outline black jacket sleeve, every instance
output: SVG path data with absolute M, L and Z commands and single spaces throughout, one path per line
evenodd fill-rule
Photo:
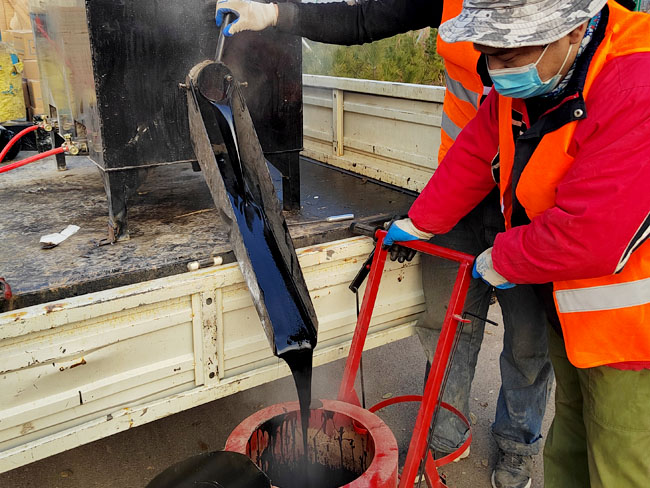
M 288 2 L 278 3 L 279 16 L 276 29 L 325 43 L 349 45 L 370 42 L 412 30 L 420 29 L 429 26 L 437 28 L 441 21 L 443 0 L 358 0 L 346 2 L 340 1 L 324 3 L 294 3 Z

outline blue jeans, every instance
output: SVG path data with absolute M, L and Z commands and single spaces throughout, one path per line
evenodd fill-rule
M 499 448 L 504 451 L 524 455 L 534 455 L 540 451 L 542 422 L 553 379 L 553 372 L 548 353 L 546 313 L 533 288 L 524 284 L 507 290 L 495 290 L 503 314 L 504 342 L 500 360 L 501 382 L 492 434 Z M 417 333 L 431 362 L 459 266 L 454 262 L 428 255 L 420 254 L 426 310 L 417 325 Z M 494 191 L 447 234 L 436 236 L 430 241 L 438 245 L 475 255 L 492 246 L 497 233 L 504 231 L 504 221 L 498 205 L 498 196 Z M 485 321 L 467 316 L 472 321 L 464 326 L 453 361 L 443 400 L 457 408 L 468 418 L 470 389 L 484 332 Z M 447 410 L 441 409 L 438 415 L 432 445 L 434 449 L 445 452 L 454 451 L 467 437 L 467 427 Z M 480 279 L 471 279 L 464 310 L 486 318 L 493 288 Z

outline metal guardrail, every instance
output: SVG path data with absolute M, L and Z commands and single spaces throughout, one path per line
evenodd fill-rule
M 304 156 L 394 185 L 419 192 L 424 186 L 437 166 L 444 87 L 332 77 L 316 75 L 303 75 L 304 139 Z

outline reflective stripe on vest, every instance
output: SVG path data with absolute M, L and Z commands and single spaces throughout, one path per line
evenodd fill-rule
M 650 274 L 650 241 L 646 241 L 631 255 L 627 265 L 620 273 L 598 278 L 558 282 L 554 283 L 555 292 L 554 297 L 563 332 L 567 355 L 572 364 L 580 368 L 585 368 L 615 363 L 650 360 L 650 301 L 648 297 Z
M 441 128 L 451 139 L 455 141 L 455 140 L 462 129 L 455 124 L 449 117 L 444 110 L 441 119 Z
M 444 59 L 446 84 L 447 89 L 443 106 L 441 143 L 438 158 L 440 163 L 462 129 L 475 115 L 484 89 L 482 81 L 477 71 L 477 65 L 480 55 L 473 47 L 472 43 L 462 42 L 450 44 L 446 43 L 438 36 L 437 41 L 437 52 Z M 441 24 L 460 14 L 462 10 L 462 0 L 444 0 Z
M 456 80 L 451 77 L 445 68 L 446 89 L 452 94 L 460 100 L 470 103 L 478 110 L 479 103 L 481 94 L 475 92 L 465 87 L 461 82 Z
M 623 258 L 627 259 L 625 265 L 614 274 L 596 278 L 554 282 L 554 299 L 562 327 L 567 355 L 573 365 L 582 368 L 632 361 L 650 361 L 650 242 L 635 237 L 636 243 Z M 573 163 L 577 149 L 573 140 L 575 130 L 580 120 L 568 123 L 543 137 L 521 173 L 516 189 L 516 195 L 531 221 L 554 206 L 557 187 Z M 650 15 L 639 13 L 631 13 L 611 0 L 608 2 L 609 16 L 604 36 L 591 61 L 582 93 L 588 104 L 590 89 L 605 64 L 614 58 L 640 52 L 650 52 Z M 515 147 L 513 137 L 513 110 L 526 114 L 523 101 L 499 96 L 498 106 L 500 161 L 500 189 L 506 225 L 510 229 L 512 210 L 512 172 L 515 156 Z
M 559 313 L 568 313 L 612 310 L 629 307 L 633 307 L 650 303 L 650 278 L 624 283 L 574 289 L 558 290 L 555 293 Z

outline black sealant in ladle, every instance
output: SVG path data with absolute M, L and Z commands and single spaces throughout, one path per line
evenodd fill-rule
M 284 235 L 276 235 L 265 212 L 265 207 L 260 195 L 261 189 L 253 173 L 246 171 L 246 162 L 242 161 L 231 96 L 239 96 L 238 91 L 233 89 L 234 78 L 222 64 L 224 69 L 216 68 L 211 73 L 228 73 L 222 76 L 223 84 L 218 80 L 213 79 L 206 85 L 212 96 L 204 97 L 210 101 L 211 115 L 207 104 L 199 103 L 208 134 L 214 133 L 212 125 L 217 125 L 225 146 L 226 154 L 217 155 L 218 166 L 235 219 L 238 230 L 246 250 L 248 259 L 253 270 L 261 296 L 256 298 L 263 301 L 273 332 L 274 353 L 286 362 L 291 370 L 297 390 L 300 405 L 303 446 L 306 469 L 308 458 L 308 428 L 310 413 L 313 350 L 316 345 L 316 326 L 302 299 L 294 279 L 296 272 L 286 260 L 280 248 L 279 239 L 291 239 L 284 223 Z

